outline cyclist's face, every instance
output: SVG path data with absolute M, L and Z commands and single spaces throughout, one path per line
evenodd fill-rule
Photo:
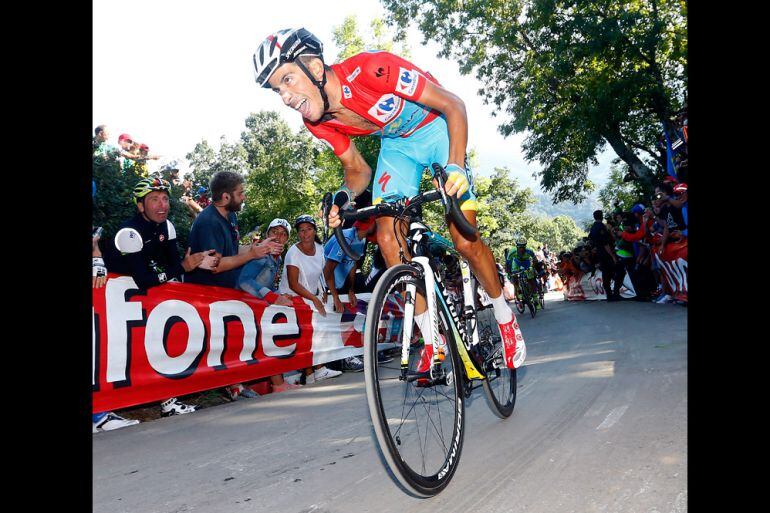
M 323 101 L 318 89 L 295 63 L 291 62 L 284 64 L 277 69 L 268 81 L 271 88 L 280 95 L 282 100 L 285 105 L 299 112 L 304 118 L 314 122 L 319 120 L 323 114 Z M 312 65 L 308 67 L 311 72 L 315 74 L 317 66 Z M 320 63 L 320 60 L 316 59 L 310 64 Z
M 163 191 L 152 191 L 144 197 L 143 201 L 138 203 L 138 207 L 141 213 L 149 220 L 159 224 L 164 222 L 167 220 L 169 211 L 169 197 L 167 193 Z

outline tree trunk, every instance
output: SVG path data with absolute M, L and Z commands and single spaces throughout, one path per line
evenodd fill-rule
M 625 144 L 619 131 L 615 128 L 611 128 L 601 134 L 610 145 L 621 160 L 623 160 L 643 181 L 651 181 L 655 172 L 644 164 L 630 148 Z

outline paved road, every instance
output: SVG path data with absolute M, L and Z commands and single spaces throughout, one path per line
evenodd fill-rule
M 208 408 L 194 414 L 155 421 L 93 436 L 94 511 L 99 513 L 246 512 L 294 513 L 393 512 L 491 513 L 512 512 L 545 513 L 678 513 L 687 511 L 687 350 L 686 307 L 632 302 L 611 303 L 599 302 L 574 303 L 552 300 L 534 320 L 527 315 L 519 316 L 528 347 L 528 359 L 519 374 L 518 400 L 512 417 L 502 422 L 490 412 L 479 388 L 469 403 L 464 451 L 458 471 L 447 489 L 432 499 L 417 499 L 404 494 L 388 477 L 375 447 L 365 399 L 362 373 L 348 374 L 298 390 Z

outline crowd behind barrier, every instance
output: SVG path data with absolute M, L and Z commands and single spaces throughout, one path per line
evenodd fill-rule
M 307 214 L 290 221 L 276 217 L 262 232 L 257 228 L 242 238 L 236 215 L 245 200 L 243 176 L 226 170 L 216 173 L 207 184 L 194 184 L 174 160 L 153 170 L 147 162 L 161 158 L 127 134 L 120 134 L 117 147 L 110 144 L 110 132 L 104 124 L 96 128 L 93 142 L 94 172 L 114 163 L 125 177 L 135 176 L 139 181 L 132 185 L 133 214 L 117 223 L 116 233 L 103 240 L 101 230 L 95 227 L 92 246 L 94 315 L 93 432 L 122 428 L 139 422 L 117 414 L 112 410 L 159 402 L 162 416 L 193 413 L 196 405 L 182 403 L 176 397 L 218 388 L 227 400 L 258 397 L 259 393 L 276 393 L 363 369 L 361 330 L 368 296 L 385 267 L 381 254 L 375 249 L 374 264 L 365 276 L 361 271 L 363 260 L 352 262 L 343 255 L 333 238 L 324 246 L 319 239 L 315 219 Z M 183 187 L 181 199 L 192 221 L 185 247 L 181 245 L 169 214 L 178 204 L 171 202 L 170 190 L 174 185 Z M 367 243 L 376 244 L 375 223 L 358 223 L 345 230 L 351 242 L 365 251 Z M 95 207 L 100 199 L 95 180 L 92 191 Z M 298 242 L 288 247 L 290 233 L 296 233 Z M 385 344 L 379 359 L 389 360 Z
M 687 252 L 688 230 L 688 187 L 685 181 L 688 173 L 687 130 L 687 107 L 685 101 L 685 107 L 674 115 L 660 137 L 661 148 L 665 151 L 667 163 L 667 176 L 654 184 L 654 195 L 638 202 L 625 211 L 617 207 L 607 216 L 600 210 L 594 212 L 594 223 L 589 234 L 571 251 L 564 251 L 559 256 L 556 268 L 563 284 L 565 298 L 570 300 L 593 299 L 617 300 L 621 297 L 633 297 L 637 300 L 686 305 L 688 300 L 688 261 Z M 637 178 L 632 172 L 625 179 L 632 180 Z

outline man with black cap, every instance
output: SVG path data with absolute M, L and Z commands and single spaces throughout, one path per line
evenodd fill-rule
M 617 258 L 614 253 L 613 246 L 614 242 L 612 236 L 603 222 L 603 214 L 602 210 L 597 210 L 593 212 L 594 222 L 589 233 L 588 237 L 597 251 L 597 255 L 602 274 L 603 287 L 607 297 L 607 301 L 617 301 L 619 298 L 619 291 L 620 285 L 616 284 L 617 294 L 614 294 L 611 285 L 611 281 L 615 274 L 615 269 L 617 265 Z

